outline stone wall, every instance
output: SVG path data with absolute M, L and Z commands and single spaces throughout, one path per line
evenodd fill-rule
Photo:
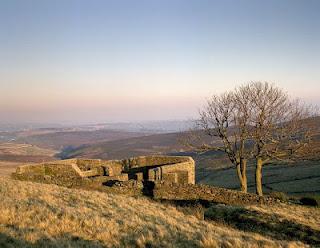
M 15 179 L 31 181 L 39 182 L 44 183 L 55 184 L 63 186 L 70 187 L 81 185 L 86 178 L 81 177 L 77 171 L 73 169 L 70 169 L 70 164 L 58 163 L 51 163 L 49 164 L 27 165 L 21 166 L 17 168 L 16 173 L 13 173 L 12 176 Z
M 178 174 L 176 175 L 177 179 L 176 183 L 185 184 L 195 184 L 195 165 L 193 160 L 191 159 L 189 160 L 181 163 L 166 165 L 161 167 L 162 171 L 163 174 L 174 173 Z M 187 175 L 186 173 L 187 171 Z
M 143 156 L 121 160 L 80 159 L 72 159 L 29 165 L 24 165 L 17 168 L 16 172 L 12 174 L 13 179 L 26 180 L 47 183 L 51 183 L 69 187 L 85 185 L 87 186 L 91 183 L 94 185 L 100 184 L 101 187 L 109 181 L 127 181 L 131 179 L 138 181 L 163 181 L 168 183 L 191 184 L 195 184 L 194 173 L 195 168 L 193 158 L 174 156 Z
M 172 180 L 176 183 L 191 184 L 195 184 L 195 165 L 194 161 L 191 157 L 179 156 L 140 156 L 142 157 L 131 158 L 133 159 L 122 160 L 124 165 L 124 171 L 128 173 L 133 172 L 137 173 L 136 178 L 141 177 L 141 176 L 137 174 L 142 173 L 145 180 L 154 181 L 163 181 L 174 182 L 170 180 Z M 175 173 L 178 175 L 166 175 L 168 174 L 172 174 Z
M 156 183 L 153 192 L 153 198 L 159 200 L 186 201 L 206 201 L 210 202 L 226 204 L 231 205 L 239 205 L 262 204 L 271 204 L 276 202 L 277 200 L 273 198 L 269 197 L 264 197 L 253 194 L 245 193 L 238 191 L 215 187 L 207 185 L 184 185 L 172 184 L 170 185 L 162 183 Z

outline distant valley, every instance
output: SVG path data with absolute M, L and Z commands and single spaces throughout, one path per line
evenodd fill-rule
M 220 152 L 208 152 L 200 154 L 187 150 L 180 142 L 183 133 L 175 129 L 178 125 L 175 121 L 175 125 L 169 125 L 169 130 L 158 128 L 155 123 L 140 130 L 138 124 L 123 124 L 118 126 L 123 128 L 126 127 L 131 130 L 122 130 L 110 129 L 104 124 L 68 127 L 40 128 L 0 133 L 0 166 L 1 174 L 9 174 L 20 164 L 78 157 L 83 158 L 118 159 L 126 158 L 135 156 L 156 154 L 183 155 L 192 156 L 195 160 L 197 165 L 196 170 L 196 179 L 198 183 L 210 184 L 234 189 L 238 189 L 238 183 L 235 171 L 226 157 Z M 320 193 L 320 161 L 302 161 L 291 164 L 276 164 L 266 165 L 264 168 L 265 179 L 264 184 L 264 191 L 282 191 L 293 194 L 316 194 Z M 253 178 L 253 168 L 249 162 L 248 175 L 249 190 L 253 192 L 253 187 L 254 183 Z M 165 127 L 167 125 L 163 124 L 159 126 Z M 314 120 L 320 122 L 320 118 Z M 319 146 L 314 148 L 319 150 Z

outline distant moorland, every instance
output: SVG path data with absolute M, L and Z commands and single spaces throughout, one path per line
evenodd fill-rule
M 28 162 L 39 162 L 58 159 L 56 158 L 71 158 L 75 157 L 88 158 L 113 159 L 120 159 L 135 156 L 157 154 L 184 155 L 191 155 L 196 161 L 196 182 L 234 189 L 239 188 L 235 172 L 225 155 L 219 152 L 209 152 L 198 154 L 187 149 L 179 142 L 183 133 L 179 132 L 159 133 L 159 127 L 152 126 L 149 128 L 145 127 L 144 130 L 148 129 L 148 132 L 143 132 L 134 125 L 122 125 L 122 127 L 130 128 L 132 131 L 119 130 L 99 129 L 106 126 L 96 125 L 98 126 L 91 126 L 67 128 L 44 128 L 2 133 L 2 141 L 0 141 L 0 163 L 2 175 L 8 175 L 13 172 L 17 165 Z M 276 191 L 282 191 L 293 195 L 314 194 L 320 194 L 320 188 L 319 180 L 320 176 L 320 164 L 318 160 L 306 161 L 302 160 L 294 163 L 274 163 L 264 166 L 264 180 L 263 185 L 265 192 Z M 249 162 L 248 173 L 248 188 L 252 193 L 254 181 L 253 168 Z M 320 116 L 313 120 L 320 126 Z M 320 139 L 317 135 L 319 143 L 314 149 L 320 150 Z M 174 130 L 174 126 L 170 122 L 169 128 Z

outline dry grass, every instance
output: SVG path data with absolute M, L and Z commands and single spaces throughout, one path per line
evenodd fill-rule
M 205 220 L 212 220 L 219 223 L 248 232 L 254 232 L 264 236 L 279 240 L 298 240 L 313 246 L 320 247 L 320 212 L 319 208 L 298 206 L 299 205 L 277 204 L 278 205 L 264 206 L 266 205 L 239 207 L 220 205 L 212 205 L 205 213 Z
M 15 172 L 16 168 L 24 163 L 18 162 L 4 161 L 0 161 L 0 176 L 8 176 L 12 173 Z
M 252 233 L 245 233 L 223 225 L 210 222 L 202 221 L 193 216 L 185 215 L 174 207 L 156 203 L 144 198 L 133 198 L 117 195 L 63 188 L 58 186 L 16 181 L 0 177 L 0 247 L 141 247 L 280 247 L 305 247 L 303 243 L 274 240 Z
M 303 225 L 308 226 L 311 228 L 320 232 L 320 210 L 319 208 L 311 207 L 303 207 L 298 205 L 294 205 L 280 204 L 279 205 L 269 206 L 252 206 L 246 207 L 247 209 L 252 210 L 271 215 L 277 215 L 279 219 L 283 219 L 291 221 L 295 223 Z

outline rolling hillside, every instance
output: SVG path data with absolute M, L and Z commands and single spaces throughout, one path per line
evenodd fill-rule
M 0 177 L 0 213 L 0 247 L 132 247 L 224 247 L 228 248 L 253 247 L 307 247 L 308 242 L 316 244 L 320 241 L 316 236 L 320 230 L 319 210 L 296 206 L 282 205 L 270 207 L 252 206 L 242 209 L 219 206 L 219 211 L 237 211 L 251 213 L 247 218 L 251 221 L 251 231 L 245 232 L 238 230 L 227 223 L 221 224 L 217 218 L 217 214 L 212 215 L 218 208 L 208 209 L 208 221 L 201 220 L 189 213 L 184 209 L 151 201 L 145 198 L 134 198 L 97 192 L 69 189 L 52 185 L 44 185 L 35 183 L 16 181 Z M 268 231 L 258 228 L 261 224 L 257 222 L 257 229 L 252 229 L 254 221 L 264 221 L 266 218 L 270 224 Z M 279 235 L 278 228 L 289 234 L 292 227 L 298 235 Z M 259 213 L 263 218 L 253 219 L 254 213 Z M 300 238 L 307 243 L 301 243 Z M 210 220 L 215 216 L 216 220 Z

